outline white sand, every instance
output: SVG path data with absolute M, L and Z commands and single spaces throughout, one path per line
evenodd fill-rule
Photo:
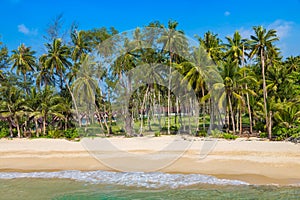
M 214 175 L 221 178 L 229 178 L 241 180 L 257 184 L 283 184 L 300 183 L 300 144 L 296 144 L 285 142 L 255 141 L 256 139 L 249 141 L 243 138 L 232 141 L 223 140 L 211 141 L 205 141 L 200 138 L 188 138 L 184 139 L 180 137 L 168 136 L 160 137 L 120 138 L 98 139 L 94 141 L 86 142 L 73 142 L 61 139 L 0 139 L 0 171 L 44 171 L 67 170 L 125 170 L 150 171 L 154 168 L 164 172 L 173 173 L 197 173 Z M 91 155 L 87 150 L 95 152 Z M 210 153 L 205 157 L 206 151 Z M 100 144 L 94 147 L 92 146 L 96 144 Z

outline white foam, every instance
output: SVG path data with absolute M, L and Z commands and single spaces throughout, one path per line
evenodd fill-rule
M 112 184 L 119 185 L 140 187 L 153 188 L 161 188 L 163 187 L 176 188 L 200 184 L 230 185 L 249 185 L 248 183 L 241 181 L 236 180 L 220 179 L 212 176 L 197 174 L 172 174 L 156 172 L 151 173 L 137 172 L 118 172 L 96 171 L 60 171 L 56 172 L 33 172 L 29 173 L 9 172 L 0 172 L 0 179 L 28 178 L 56 178 L 71 179 L 96 184 Z

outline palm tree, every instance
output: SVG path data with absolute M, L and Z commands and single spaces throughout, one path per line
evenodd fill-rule
M 80 61 L 81 56 L 83 56 L 87 54 L 87 53 L 91 51 L 90 44 L 86 39 L 84 36 L 85 32 L 83 31 L 78 31 L 74 30 L 71 34 L 71 38 L 73 45 L 71 55 L 72 60 L 76 63 L 76 62 Z
M 50 70 L 47 66 L 43 65 L 44 64 L 40 62 L 40 64 L 37 70 L 37 74 L 36 72 L 34 75 L 36 79 L 36 85 L 39 90 L 42 86 L 43 86 L 47 87 L 48 85 L 53 86 L 55 86 L 55 80 L 53 76 L 51 74 Z
M 243 68 L 244 67 L 245 61 L 245 55 L 248 55 L 245 53 L 245 49 L 248 49 L 248 41 L 245 39 L 243 39 L 238 31 L 236 31 L 233 36 L 234 37 L 227 36 L 226 38 L 228 43 L 223 45 L 227 48 L 226 56 L 230 57 L 231 61 L 235 63 L 236 63 L 236 68 L 238 68 L 241 64 Z M 247 105 L 248 109 L 249 119 L 250 130 L 250 134 L 252 134 L 252 120 L 250 103 L 249 98 L 249 94 L 250 93 L 246 92 Z M 242 118 L 241 113 L 239 114 L 240 120 L 240 135 L 242 132 Z M 248 90 L 248 86 L 246 82 L 245 84 L 240 86 L 240 87 L 244 86 L 246 91 Z M 246 73 L 241 77 L 242 79 L 247 76 Z M 245 70 L 242 71 L 246 72 Z
M 221 45 L 222 41 L 218 38 L 218 34 L 215 34 L 209 31 L 207 32 L 206 32 L 203 39 L 201 37 L 197 36 L 198 39 L 203 48 L 205 49 L 208 55 L 213 61 L 215 64 L 219 64 L 219 63 L 222 59 L 224 56 L 222 50 L 224 48 L 222 44 Z
M 48 86 L 47 87 L 46 87 L 39 93 L 40 103 L 38 108 L 35 112 L 31 113 L 31 116 L 33 116 L 36 118 L 43 118 L 43 135 L 46 135 L 46 126 L 48 117 L 57 117 L 61 119 L 64 119 L 64 115 L 62 114 L 65 110 L 65 106 L 63 102 L 63 98 L 61 97 L 56 93 L 55 93 L 53 89 Z
M 20 122 L 20 118 L 25 114 L 24 109 L 25 101 L 24 97 L 24 93 L 18 88 L 12 85 L 2 85 L 1 90 L 1 97 L 0 112 L 0 116 L 3 118 L 7 119 L 8 123 L 9 123 L 10 133 L 11 137 L 13 137 L 12 129 L 13 125 L 16 126 L 19 139 L 21 137 Z
M 51 74 L 53 75 L 55 70 L 56 74 L 61 78 L 59 79 L 60 85 L 60 89 L 62 89 L 63 88 L 64 74 L 67 68 L 71 67 L 71 62 L 69 61 L 70 55 L 70 51 L 69 47 L 68 47 L 62 43 L 61 39 L 54 39 L 51 45 L 50 43 L 45 44 L 46 47 L 48 51 L 48 53 L 41 56 L 40 59 L 41 62 L 44 66 L 45 67 L 49 69 Z
M 207 77 L 208 67 L 212 65 L 210 58 L 207 55 L 204 51 L 203 47 L 200 45 L 198 48 L 194 48 L 192 55 L 191 61 L 188 61 L 180 63 L 180 71 L 183 75 L 184 77 L 183 81 L 188 81 L 189 84 L 194 90 L 197 93 L 201 92 L 201 97 L 202 99 L 205 95 L 205 86 L 207 79 Z M 203 101 L 203 106 L 202 111 L 203 119 L 202 124 L 203 122 L 203 130 L 205 130 L 205 110 L 206 108 L 205 101 Z
M 87 106 L 88 112 L 88 118 L 90 114 L 94 114 L 94 111 L 90 113 L 91 106 L 95 106 L 96 89 L 97 90 L 98 89 L 98 85 L 96 80 L 94 79 L 96 68 L 96 64 L 94 60 L 90 57 L 87 54 L 82 62 L 81 67 L 81 68 L 72 86 L 72 91 L 73 89 L 74 96 L 76 96 L 76 102 L 77 102 L 81 105 Z
M 269 114 L 267 108 L 267 92 L 266 83 L 265 72 L 266 64 L 269 52 L 273 51 L 274 47 L 273 43 L 279 39 L 276 34 L 276 30 L 271 29 L 267 31 L 266 29 L 261 26 L 252 27 L 255 32 L 255 35 L 251 35 L 251 47 L 250 58 L 252 58 L 255 54 L 260 60 L 261 70 L 263 81 L 263 94 L 264 108 L 264 112 L 267 130 L 268 136 L 270 140 L 272 137 L 272 132 L 269 120 Z
M 158 43 L 162 43 L 163 45 L 162 51 L 164 52 L 168 52 L 169 56 L 169 69 L 170 67 L 169 74 L 169 80 L 168 101 L 168 124 L 167 131 L 168 129 L 168 134 L 170 134 L 170 118 L 171 90 L 170 86 L 171 86 L 172 63 L 173 63 L 176 56 L 183 56 L 183 54 L 187 52 L 187 40 L 185 36 L 184 35 L 183 31 L 180 31 L 176 30 L 177 26 L 178 26 L 178 22 L 174 21 L 169 21 L 168 23 L 168 27 L 163 30 L 162 36 L 158 39 Z
M 32 72 L 35 71 L 36 63 L 36 58 L 34 57 L 35 51 L 32 51 L 30 47 L 27 47 L 23 44 L 21 44 L 18 48 L 17 50 L 12 50 L 13 54 L 11 55 L 11 59 L 13 62 L 12 69 L 13 71 L 16 67 L 16 73 L 18 76 L 21 72 L 24 78 L 24 86 L 26 92 L 28 89 L 26 85 L 27 83 L 27 76 L 26 76 L 28 72 Z

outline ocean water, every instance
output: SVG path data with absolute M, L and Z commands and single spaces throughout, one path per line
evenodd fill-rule
M 267 185 L 263 186 L 251 185 L 245 182 L 234 180 L 219 179 L 212 176 L 193 174 L 186 175 L 182 174 L 152 173 L 134 172 L 127 173 L 119 172 L 91 171 L 84 172 L 78 171 L 62 171 L 58 172 L 37 172 L 27 173 L 5 172 L 0 173 L 0 199 L 96 199 L 120 199 L 124 200 L 131 199 L 141 199 L 146 200 L 151 199 L 300 199 L 300 186 L 289 186 L 283 187 Z

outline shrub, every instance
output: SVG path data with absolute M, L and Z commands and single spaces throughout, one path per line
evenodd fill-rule
M 212 129 L 214 130 L 211 130 L 211 133 L 212 137 L 218 138 L 222 138 L 222 134 L 223 134 L 220 130 L 216 129 Z
M 198 131 L 196 135 L 197 136 L 202 137 L 206 137 L 207 136 L 207 132 L 203 130 L 199 131 Z
M 156 137 L 160 137 L 161 135 L 161 133 L 159 132 L 155 132 L 154 136 Z
M 48 132 L 48 136 L 51 138 L 59 138 L 64 136 L 64 135 L 63 131 L 59 130 L 49 130 Z
M 268 136 L 269 135 L 265 132 L 261 132 L 259 136 L 261 138 L 267 138 Z
M 1 128 L 0 133 L 0 138 L 8 137 L 10 133 L 9 134 L 9 129 L 7 128 Z
M 235 140 L 238 136 L 228 133 L 224 133 L 222 136 L 224 139 Z
M 79 136 L 78 132 L 76 128 L 71 128 L 73 129 L 68 129 L 64 131 L 64 134 L 66 138 L 70 139 L 74 139 L 79 137 Z

